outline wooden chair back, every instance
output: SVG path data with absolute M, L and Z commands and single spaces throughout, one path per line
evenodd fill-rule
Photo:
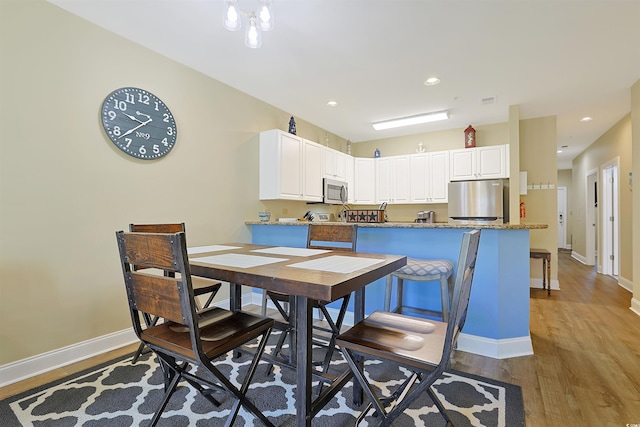
M 186 232 L 185 225 L 184 223 L 169 223 L 165 224 L 129 224 L 129 232 L 159 233 L 171 233 Z
M 142 332 L 139 312 L 166 319 L 186 326 L 193 331 L 198 331 L 194 327 L 195 305 L 186 249 L 186 240 L 184 231 L 174 234 L 158 233 L 126 233 L 121 231 L 116 233 L 119 247 L 121 263 L 125 277 L 125 284 L 135 332 L 140 336 Z M 158 269 L 170 273 L 162 276 L 139 271 L 150 268 Z
M 352 224 L 350 225 L 332 225 L 310 224 L 308 228 L 307 244 L 307 248 L 318 249 L 328 249 L 342 251 L 355 251 L 356 247 L 357 233 L 357 226 Z

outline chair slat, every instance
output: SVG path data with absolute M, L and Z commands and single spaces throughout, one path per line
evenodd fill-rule
M 124 237 L 126 245 L 126 254 L 128 262 L 138 267 L 147 268 L 156 268 L 168 271 L 176 271 L 176 265 L 174 261 L 174 256 L 173 249 L 170 243 L 175 239 L 175 235 L 171 234 L 153 234 L 143 235 L 132 233 L 124 233 Z
M 148 314 L 173 321 L 174 322 L 184 324 L 180 299 L 179 286 L 182 286 L 181 280 L 170 277 L 157 276 L 141 273 L 131 272 L 131 283 L 137 309 Z

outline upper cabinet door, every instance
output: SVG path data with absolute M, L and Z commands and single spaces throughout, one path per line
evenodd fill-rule
M 502 178 L 508 177 L 509 171 L 507 167 L 508 151 L 508 146 L 501 145 L 495 146 L 481 147 L 477 149 L 478 163 L 478 175 L 481 179 Z
M 509 156 L 509 149 L 508 145 L 498 145 L 492 146 L 480 147 L 450 151 L 450 177 L 451 181 L 503 178 L 509 178 L 509 172 L 508 162 Z
M 326 147 L 322 147 L 323 169 L 323 175 L 325 178 L 329 178 L 337 180 L 345 181 L 347 177 L 347 167 L 348 155 L 333 149 Z
M 410 172 L 411 176 L 410 183 L 410 203 L 447 203 L 448 199 L 449 167 L 449 151 L 422 153 L 410 156 Z
M 354 199 L 353 203 L 358 204 L 375 204 L 375 183 L 376 179 L 375 174 L 375 164 L 373 158 L 356 158 L 354 160 Z
M 302 140 L 303 148 L 302 155 L 303 159 L 302 168 L 302 175 L 303 189 L 302 198 L 306 201 L 317 201 L 319 202 L 323 200 L 323 194 L 322 179 L 323 175 L 322 164 L 322 151 L 323 147 L 316 143 L 304 139 Z
M 451 181 L 467 180 L 476 179 L 476 160 L 475 150 L 471 148 L 467 149 L 453 150 L 450 151 L 450 177 Z
M 302 184 L 301 180 L 302 166 L 301 162 L 303 149 L 301 139 L 286 134 L 282 134 L 279 152 L 280 175 L 279 180 L 280 196 L 286 198 L 301 199 L 302 195 Z

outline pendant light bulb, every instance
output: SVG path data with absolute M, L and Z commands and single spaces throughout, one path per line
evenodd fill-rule
M 272 30 L 274 26 L 273 11 L 271 4 L 271 0 L 263 0 L 260 2 L 260 6 L 258 10 L 258 21 L 260 30 L 264 31 L 268 31 Z
M 245 44 L 247 47 L 256 49 L 261 47 L 262 43 L 261 32 L 257 25 L 257 19 L 255 15 L 251 15 L 248 26 L 246 30 L 245 37 Z
M 241 27 L 240 11 L 238 10 L 237 0 L 225 0 L 225 7 L 224 20 L 223 24 L 226 29 L 232 31 L 238 31 Z

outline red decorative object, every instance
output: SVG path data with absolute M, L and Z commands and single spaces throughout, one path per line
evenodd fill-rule
M 465 138 L 465 148 L 471 148 L 476 146 L 476 132 L 474 128 L 470 125 L 464 130 Z

